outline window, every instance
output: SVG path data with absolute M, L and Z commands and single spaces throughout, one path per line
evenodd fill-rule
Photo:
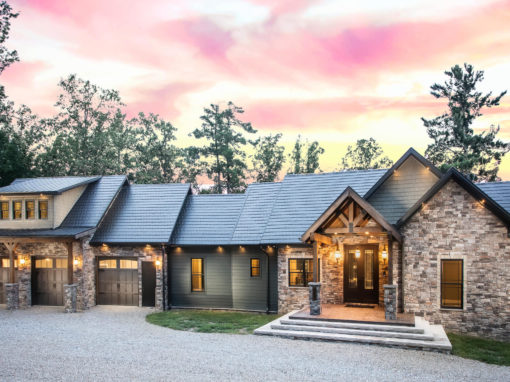
M 0 263 L 0 267 L 3 268 L 10 268 L 10 259 L 8 258 L 2 258 Z M 17 268 L 17 259 L 14 259 L 14 267 Z
M 115 259 L 103 259 L 99 261 L 99 268 L 104 269 L 116 269 L 117 267 L 117 260 Z
M 35 201 L 31 200 L 26 200 L 25 203 L 25 218 L 28 219 L 35 219 Z
M 56 261 L 56 268 L 63 269 L 68 267 L 68 259 L 66 258 L 57 258 Z
M 313 282 L 313 259 L 289 259 L 289 286 L 299 286 L 303 287 L 308 285 L 309 282 Z M 319 264 L 318 273 L 318 279 L 320 276 L 320 266 Z
M 35 267 L 38 268 L 53 268 L 53 260 L 49 258 L 44 258 L 46 259 L 36 259 L 35 262 Z
M 9 202 L 1 202 L 1 208 L 0 219 L 3 220 L 8 220 L 9 218 Z
M 253 258 L 251 259 L 250 272 L 250 276 L 253 277 L 260 277 L 260 259 L 258 258 Z
M 123 269 L 137 269 L 138 267 L 138 260 L 122 259 L 120 261 L 120 268 Z
M 22 202 L 20 201 L 13 201 L 13 219 L 20 220 L 18 219 L 22 219 Z
M 462 309 L 463 305 L 463 260 L 441 260 L 441 308 L 447 308 Z
M 192 291 L 204 291 L 204 276 L 203 259 L 193 258 L 191 261 L 191 287 Z
M 38 214 L 39 219 L 48 219 L 48 201 L 39 201 L 38 206 L 39 204 L 39 216 Z

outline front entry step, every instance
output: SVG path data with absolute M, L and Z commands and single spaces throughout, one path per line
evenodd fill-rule
M 392 325 L 379 325 L 359 323 L 330 322 L 295 319 L 288 318 L 294 313 L 290 313 L 255 330 L 254 335 L 268 335 L 294 339 L 301 339 L 325 341 L 348 342 L 370 344 L 442 352 L 451 353 L 451 345 L 441 325 L 431 325 L 421 317 L 416 317 L 415 327 Z

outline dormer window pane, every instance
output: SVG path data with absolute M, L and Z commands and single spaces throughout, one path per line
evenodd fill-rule
M 9 218 L 9 202 L 0 202 L 1 206 L 0 219 L 3 220 L 8 220 Z
M 48 217 L 48 201 L 39 201 L 39 219 L 47 219 Z
M 27 200 L 26 202 L 25 200 L 25 211 L 26 219 L 34 219 L 35 217 L 35 201 L 31 200 Z
M 13 204 L 13 219 L 19 220 L 22 219 L 22 202 L 20 201 L 14 201 Z

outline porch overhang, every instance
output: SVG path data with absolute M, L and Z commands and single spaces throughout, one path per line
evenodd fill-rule
M 398 230 L 383 217 L 369 202 L 364 199 L 350 187 L 347 187 L 343 193 L 334 201 L 308 229 L 301 237 L 301 241 L 305 242 L 312 241 L 318 237 L 322 238 L 328 235 L 343 234 L 350 234 L 375 233 L 380 228 L 368 227 L 356 227 L 359 222 L 367 216 L 373 219 L 386 232 L 401 244 L 402 238 Z M 345 226 L 344 228 L 327 228 L 322 232 L 318 232 L 336 212 L 350 200 L 354 201 L 365 213 L 356 216 L 350 211 L 348 218 L 341 214 L 338 216 Z

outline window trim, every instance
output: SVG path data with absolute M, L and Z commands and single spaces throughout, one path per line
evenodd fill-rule
M 261 269 L 261 263 L 260 258 L 256 257 L 252 258 L 250 258 L 250 277 L 253 278 L 259 278 L 262 276 Z M 257 260 L 258 262 L 258 266 L 256 267 L 253 266 L 253 260 Z M 258 275 L 254 275 L 253 273 L 253 269 L 258 269 Z
M 0 201 L 0 220 L 10 220 L 10 214 L 11 208 L 10 210 L 10 205 L 9 201 Z M 7 205 L 7 218 L 3 218 L 3 205 Z
M 12 200 L 12 220 L 23 220 L 23 200 Z M 20 204 L 20 208 L 21 206 L 20 213 L 20 217 L 18 218 L 16 218 L 16 213 L 15 204 L 19 202 Z
M 25 211 L 24 216 L 25 214 L 25 220 L 35 220 L 36 218 L 36 210 L 37 212 L 36 205 L 36 200 L 32 199 L 25 199 L 24 202 Z M 33 204 L 33 217 L 29 218 L 28 215 L 28 211 L 27 204 L 30 202 L 34 203 Z
M 49 208 L 49 204 L 48 200 L 39 200 L 37 204 L 38 219 L 41 220 L 48 220 Z M 46 217 L 44 218 L 41 217 L 41 202 L 46 204 Z
M 449 310 L 464 310 L 464 299 L 465 301 L 464 294 L 465 290 L 464 285 L 465 281 L 464 274 L 464 259 L 460 258 L 440 258 L 440 272 L 439 276 L 440 286 L 439 301 L 440 299 L 440 309 Z M 443 262 L 456 261 L 460 262 L 461 266 L 460 274 L 461 278 L 460 283 L 443 283 Z M 443 284 L 452 285 L 460 285 L 460 306 L 451 306 L 443 304 Z
M 205 291 L 205 262 L 203 257 L 194 257 L 190 259 L 190 288 L 192 293 L 204 293 Z M 202 279 L 202 289 L 193 289 L 193 276 L 195 275 L 200 275 Z M 201 262 L 201 273 L 193 273 L 193 260 L 200 260 Z
M 310 261 L 313 266 L 313 258 L 288 258 L 288 263 L 287 261 L 288 269 L 288 286 L 292 288 L 307 288 L 308 286 L 306 274 L 310 273 L 314 274 L 313 273 L 313 269 L 312 268 L 312 272 L 305 272 L 305 263 L 306 261 Z M 299 261 L 302 260 L 303 262 L 302 274 L 303 274 L 304 285 L 293 285 L 292 286 L 291 281 L 290 261 L 295 260 Z M 319 283 L 320 281 L 320 259 L 317 259 L 318 265 L 317 276 Z M 291 272 L 294 273 L 299 273 L 297 272 Z

